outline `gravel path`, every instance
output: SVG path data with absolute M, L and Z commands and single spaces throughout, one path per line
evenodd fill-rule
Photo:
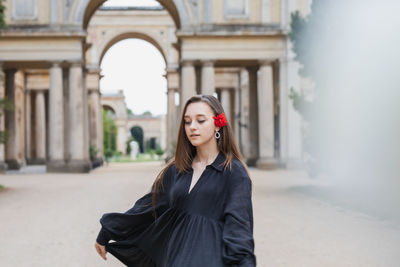
M 0 191 L 0 266 L 12 267 L 27 266 L 53 267 L 74 266 L 124 266 L 108 253 L 107 263 L 97 255 L 94 248 L 94 241 L 100 228 L 99 219 L 103 213 L 114 211 L 124 212 L 132 206 L 136 200 L 148 191 L 157 173 L 161 168 L 160 163 L 120 163 L 98 169 L 88 174 L 9 174 L 0 176 L 0 183 L 7 188 Z M 308 179 L 303 172 L 282 170 L 268 172 L 251 168 L 251 175 L 254 182 L 253 201 L 254 209 L 256 253 L 258 266 L 329 267 L 354 266 L 367 267 L 371 266 L 394 267 L 400 266 L 400 226 L 336 206 L 305 194 L 290 189 L 294 187 L 322 183 Z

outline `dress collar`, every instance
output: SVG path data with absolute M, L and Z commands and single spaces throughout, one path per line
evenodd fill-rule
M 223 171 L 224 166 L 223 164 L 226 158 L 223 152 L 220 151 L 213 163 L 212 163 L 208 166 L 211 166 L 217 170 L 219 171 Z

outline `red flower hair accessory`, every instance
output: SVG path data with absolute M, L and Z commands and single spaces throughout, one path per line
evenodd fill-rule
M 213 116 L 214 122 L 214 124 L 218 127 L 222 127 L 226 125 L 227 123 L 227 121 L 224 113 L 222 113 L 216 116 Z

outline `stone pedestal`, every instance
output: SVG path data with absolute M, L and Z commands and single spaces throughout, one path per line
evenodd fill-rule
M 47 172 L 64 172 L 66 169 L 64 154 L 64 113 L 63 88 L 63 76 L 61 67 L 58 63 L 54 63 L 50 70 L 50 79 L 49 102 L 49 158 L 47 164 Z M 69 128 L 74 129 L 74 125 Z
M 215 92 L 215 82 L 214 63 L 211 61 L 204 61 L 206 62 L 202 62 L 201 73 L 201 94 L 208 95 L 213 95 Z
M 86 144 L 85 122 L 86 118 L 85 112 L 88 112 L 84 108 L 86 105 L 82 102 L 88 97 L 84 96 L 87 90 L 84 90 L 82 64 L 77 62 L 71 64 L 69 72 L 69 110 L 70 150 L 70 158 L 68 162 L 68 172 L 89 172 L 91 168 L 91 164 L 87 156 L 89 148 Z
M 262 62 L 262 63 L 258 72 L 258 106 L 260 107 L 258 115 L 259 121 L 258 125 L 259 133 L 259 158 L 257 161 L 257 167 L 265 169 L 271 169 L 279 167 L 279 162 L 275 159 L 274 154 L 274 144 L 275 140 L 274 135 L 274 106 L 273 83 L 273 71 L 272 67 L 269 62 Z

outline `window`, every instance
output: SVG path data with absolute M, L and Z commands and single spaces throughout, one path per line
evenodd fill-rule
M 249 4 L 248 0 L 225 0 L 224 3 L 224 12 L 225 18 L 248 18 L 248 4 Z
M 12 4 L 12 16 L 14 20 L 36 20 L 37 18 L 37 0 L 14 0 Z

